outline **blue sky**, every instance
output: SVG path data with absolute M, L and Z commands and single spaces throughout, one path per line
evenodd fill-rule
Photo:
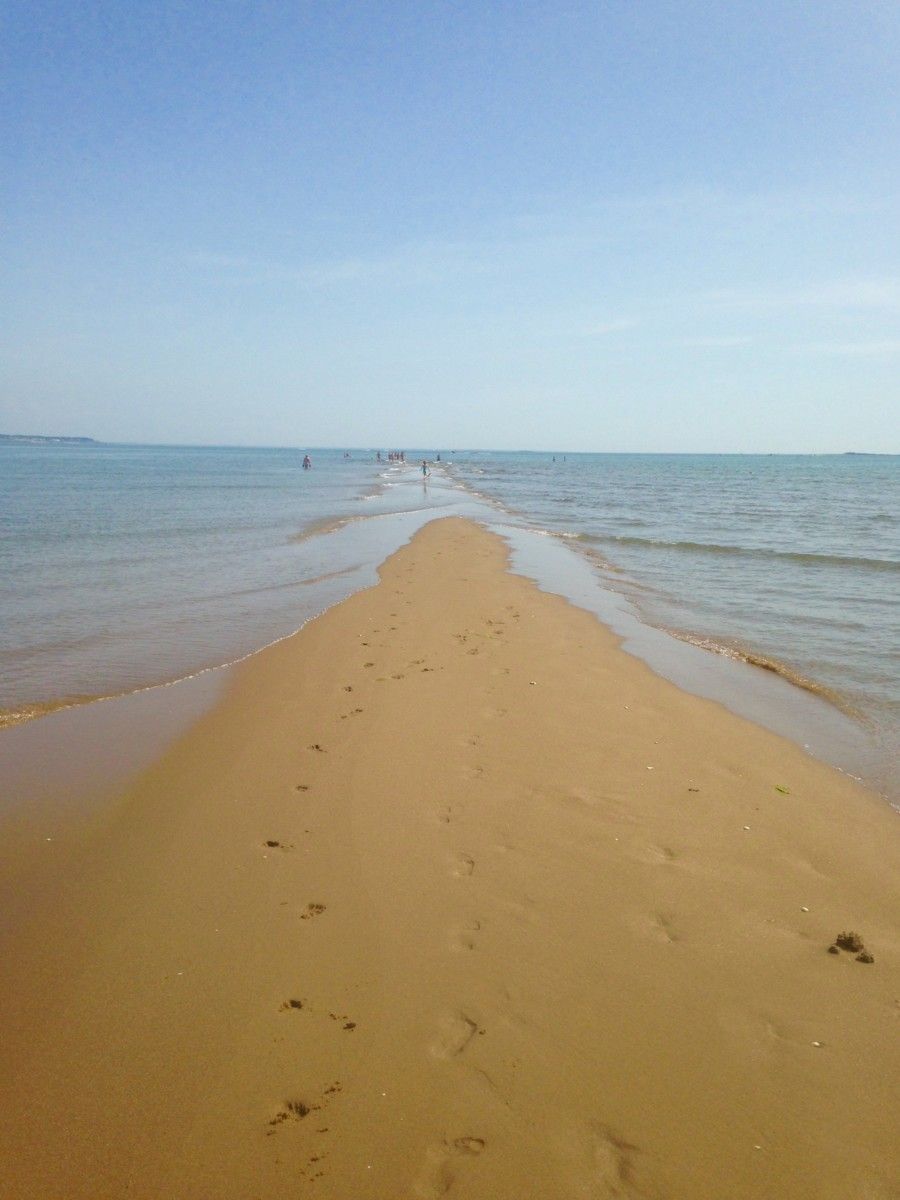
M 689 451 L 900 450 L 900 105 L 900 7 L 895 3 L 663 3 L 656 0 L 584 3 L 232 3 L 50 3 L 7 0 L 2 9 L 2 253 L 0 353 L 0 431 L 81 434 L 117 441 Z

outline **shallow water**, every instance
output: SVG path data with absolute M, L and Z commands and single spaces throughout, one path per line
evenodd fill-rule
M 4 446 L 0 447 L 0 720 L 12 721 L 83 698 L 127 693 L 230 662 L 292 632 L 317 613 L 377 579 L 377 565 L 434 516 L 457 514 L 480 519 L 512 539 L 518 568 L 615 624 L 621 616 L 629 646 L 682 685 L 709 694 L 896 794 L 900 691 L 896 670 L 898 551 L 898 459 L 647 456 L 457 454 L 423 478 L 416 468 L 376 463 L 374 452 L 313 451 L 313 470 L 302 471 L 302 451 L 120 446 Z M 766 672 L 734 665 L 717 671 L 718 657 L 653 633 L 665 627 L 696 643 L 764 663 L 826 699 L 809 697 Z
M 346 459 L 341 452 L 317 452 L 311 471 L 303 471 L 301 451 L 115 446 L 0 446 L 0 707 L 8 715 L 55 707 L 61 700 L 122 693 L 175 678 L 247 654 L 264 642 L 284 635 L 343 594 L 361 568 L 369 568 L 377 548 L 323 535 L 357 518 L 392 511 L 385 469 L 371 460 Z
M 455 456 L 454 475 L 545 532 L 552 531 L 595 558 L 606 585 L 628 596 L 644 619 L 708 649 L 745 658 L 821 695 L 868 724 L 887 757 L 896 759 L 900 730 L 900 458 L 893 456 L 566 455 L 468 453 Z

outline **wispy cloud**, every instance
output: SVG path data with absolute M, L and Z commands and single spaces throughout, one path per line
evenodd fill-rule
M 385 241 L 356 253 L 340 253 L 342 234 L 353 235 L 352 221 L 305 257 L 295 252 L 265 256 L 197 251 L 187 257 L 189 269 L 216 272 L 244 285 L 292 285 L 310 292 L 372 288 L 409 289 L 479 280 L 491 275 L 508 284 L 520 281 L 523 298 L 567 289 L 570 295 L 592 296 L 614 312 L 633 307 L 646 313 L 692 308 L 699 313 L 722 312 L 761 315 L 794 311 L 900 311 L 900 278 L 858 276 L 809 282 L 790 271 L 790 255 L 783 254 L 785 239 L 818 237 L 820 271 L 829 272 L 825 232 L 844 217 L 880 215 L 878 227 L 888 229 L 897 198 L 771 191 L 749 196 L 703 189 L 597 197 L 593 201 L 572 203 L 570 196 L 543 196 L 531 207 L 470 221 L 414 240 Z M 585 336 L 604 336 L 633 328 L 635 322 L 624 316 L 598 322 Z M 704 278 L 726 285 L 690 291 L 696 279 Z M 285 245 L 297 247 L 291 230 L 284 230 Z M 733 282 L 744 277 L 756 281 L 746 286 Z
M 308 289 L 325 289 L 347 285 L 405 286 L 437 283 L 454 277 L 484 273 L 488 261 L 475 242 L 434 240 L 400 245 L 389 253 L 331 258 L 302 262 L 293 262 L 216 252 L 194 251 L 187 255 L 188 266 L 204 270 L 223 272 L 246 283 L 292 283 Z
M 729 348 L 750 344 L 752 340 L 748 335 L 728 335 L 720 336 L 712 335 L 710 336 L 694 336 L 677 339 L 675 344 L 684 348 L 698 348 L 702 349 Z
M 696 297 L 714 307 L 765 310 L 788 309 L 900 309 L 900 279 L 886 278 L 882 279 L 851 279 L 835 280 L 795 287 L 760 289 L 727 288 L 710 290 Z
M 853 342 L 827 342 L 813 343 L 797 347 L 798 352 L 842 356 L 872 357 L 889 356 L 900 354 L 900 339 L 888 339 Z
M 400 246 L 394 252 L 383 255 L 363 256 L 323 261 L 298 268 L 296 274 L 298 281 L 317 287 L 328 287 L 349 284 L 413 285 L 438 283 L 449 278 L 483 273 L 487 268 L 485 260 L 471 243 L 438 240 Z
M 605 336 L 629 330 L 638 326 L 638 320 L 631 318 L 622 317 L 589 325 L 585 331 L 587 336 Z
M 875 215 L 891 211 L 897 197 L 781 188 L 746 193 L 699 186 L 636 194 L 601 197 L 588 208 L 598 215 L 614 214 L 625 220 L 632 216 L 640 220 L 648 217 L 698 218 L 707 222 L 770 224 L 774 222 L 804 221 L 816 217 L 846 217 Z

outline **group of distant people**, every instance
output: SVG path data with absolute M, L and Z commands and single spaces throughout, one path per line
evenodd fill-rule
M 405 451 L 394 451 L 388 452 L 384 458 L 379 450 L 376 454 L 376 461 L 381 462 L 385 461 L 406 464 Z M 430 475 L 430 470 L 428 460 L 424 459 L 421 462 L 421 473 L 424 479 Z M 435 461 L 440 462 L 441 458 L 440 452 L 437 452 Z
M 376 462 L 385 462 L 406 464 L 405 451 L 389 451 L 383 456 L 381 451 L 376 452 Z M 305 454 L 302 463 L 302 469 L 309 470 L 312 466 L 312 462 L 309 454 Z M 422 459 L 421 470 L 423 477 L 427 477 L 430 473 L 427 460 Z M 351 456 L 350 453 L 345 451 L 343 457 L 348 460 Z M 437 452 L 435 461 L 440 462 L 441 458 L 440 452 Z

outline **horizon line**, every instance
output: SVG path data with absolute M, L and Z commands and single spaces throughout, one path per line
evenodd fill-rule
M 900 450 L 770 450 L 579 450 L 552 448 L 525 448 L 464 446 L 459 448 L 435 449 L 434 453 L 452 453 L 525 454 L 581 457 L 600 454 L 628 456 L 652 455 L 663 456 L 828 457 L 840 456 L 899 457 Z M 121 447 L 197 449 L 278 450 L 303 452 L 310 451 L 332 451 L 366 453 L 384 452 L 383 445 L 269 444 L 246 443 L 121 441 L 96 438 L 86 435 L 15 433 L 0 433 L 0 442 L 36 443 L 55 444 L 62 443 L 106 447 Z M 425 446 L 412 443 L 411 450 L 401 447 L 404 453 L 424 450 Z

